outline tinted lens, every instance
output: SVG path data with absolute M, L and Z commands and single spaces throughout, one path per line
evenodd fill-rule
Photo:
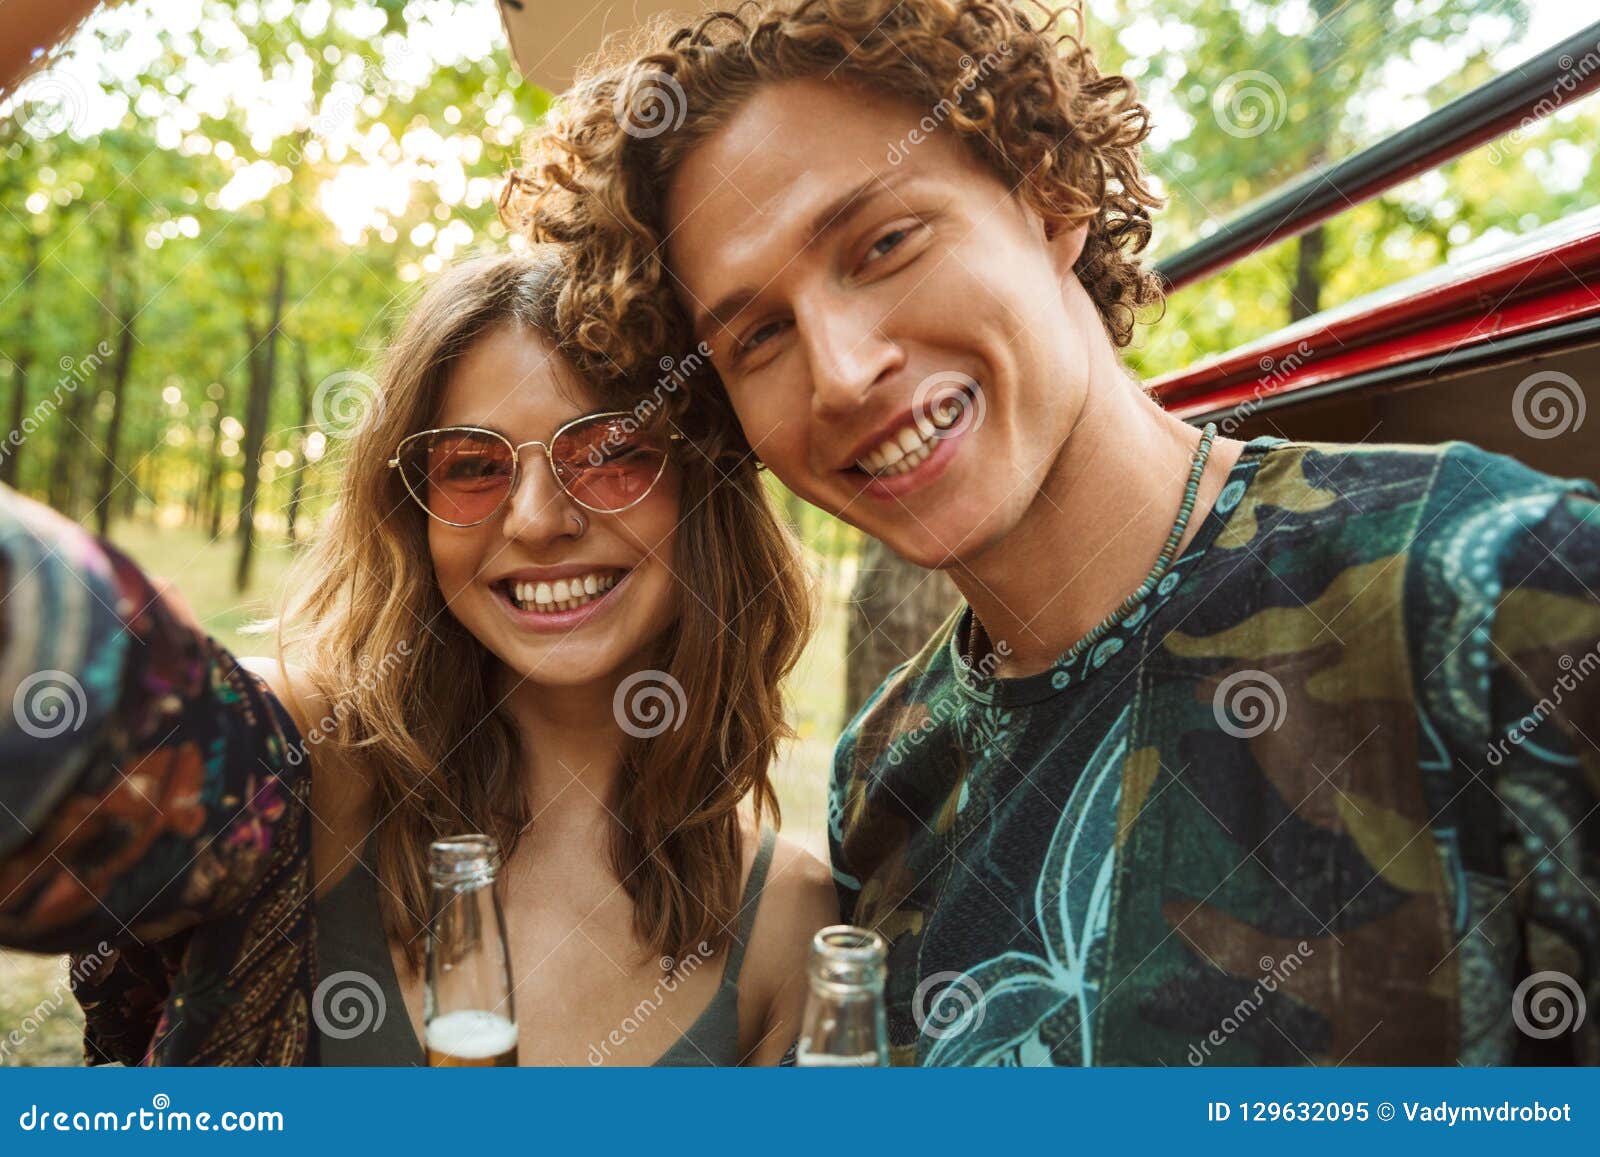
M 593 418 L 565 429 L 552 444 L 552 455 L 563 486 L 574 499 L 596 511 L 615 511 L 627 508 L 645 496 L 662 474 L 667 456 L 668 432 L 658 423 L 646 424 L 629 415 Z
M 495 511 L 509 491 L 514 471 L 514 458 L 509 444 L 489 433 L 467 430 L 444 430 L 417 437 L 406 445 L 399 459 L 409 491 L 436 517 L 451 523 L 468 524 L 482 521 Z

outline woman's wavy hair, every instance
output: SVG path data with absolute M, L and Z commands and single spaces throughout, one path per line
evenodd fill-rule
M 1028 16 L 1014 0 L 752 0 L 731 11 L 716 11 L 685 27 L 655 26 L 625 62 L 601 62 L 561 100 L 547 124 L 527 140 L 524 165 L 509 177 L 500 201 L 502 220 L 533 238 L 573 244 L 574 272 L 560 303 L 561 316 L 571 321 L 579 358 L 628 369 L 642 364 L 659 351 L 685 348 L 689 333 L 664 264 L 664 202 L 673 172 L 688 153 L 723 125 L 763 83 L 829 76 L 927 108 L 934 128 L 946 123 L 1054 231 L 1088 222 L 1086 242 L 1074 268 L 1118 348 L 1130 343 L 1139 308 L 1163 302 L 1160 280 L 1136 260 L 1151 236 L 1150 211 L 1163 203 L 1147 184 L 1138 149 L 1150 131 L 1149 115 L 1132 80 L 1100 73 L 1083 38 L 1080 2 Z M 1059 31 L 1065 13 L 1076 17 L 1077 32 Z
M 492 835 L 508 858 L 530 823 L 518 734 L 495 694 L 496 658 L 448 613 L 431 565 L 425 513 L 407 495 L 389 460 L 401 438 L 432 425 L 452 370 L 467 349 L 495 327 L 516 324 L 561 347 L 555 306 L 566 280 L 565 257 L 554 245 L 528 251 L 471 259 L 438 278 L 415 305 L 392 344 L 345 453 L 340 498 L 288 586 L 294 593 L 278 622 L 278 654 L 302 666 L 329 712 L 306 739 L 310 757 L 323 742 L 371 783 L 382 920 L 413 969 L 419 967 L 428 900 L 427 852 L 431 840 L 471 829 Z M 751 796 L 758 817 L 780 818 L 769 771 L 779 742 L 789 736 L 780 689 L 811 629 L 813 592 L 794 537 L 778 516 L 749 456 L 711 455 L 687 439 L 676 443 L 682 505 L 672 560 L 681 593 L 677 620 L 646 659 L 652 687 L 673 698 L 671 724 L 649 738 L 629 739 L 615 800 L 611 863 L 633 903 L 636 932 L 655 953 L 676 957 L 703 940 L 718 947 L 728 943 L 741 895 L 740 803 Z M 661 408 L 671 422 L 685 401 L 677 379 L 663 377 L 649 398 L 615 380 L 590 384 L 601 408 Z M 645 703 L 638 718 L 660 723 Z

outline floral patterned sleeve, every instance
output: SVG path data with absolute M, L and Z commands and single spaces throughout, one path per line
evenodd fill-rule
M 204 1056 L 224 1022 L 246 1024 L 271 993 L 305 992 L 315 964 L 308 949 L 284 958 L 278 943 L 306 944 L 309 937 L 309 765 L 291 718 L 265 685 L 171 605 L 123 554 L 48 509 L 0 486 L 0 568 L 6 594 L 0 606 L 0 943 L 35 951 L 89 953 L 97 962 L 74 986 L 88 1014 L 91 1061 L 97 1030 L 105 1037 L 107 1054 L 135 1063 L 161 1063 L 157 1043 L 171 1059 L 215 1063 Z M 171 993 L 225 993 L 270 970 L 270 989 L 174 1015 Z M 294 1032 L 279 1057 L 292 1063 L 306 1059 L 304 1033 Z

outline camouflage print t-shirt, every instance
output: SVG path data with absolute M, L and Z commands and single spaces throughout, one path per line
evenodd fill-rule
M 1600 510 L 1593 485 L 1554 479 L 1468 445 L 1341 447 L 1260 439 L 1250 444 L 1190 547 L 1148 600 L 1085 656 L 1028 678 L 989 678 L 989 643 L 964 606 L 919 653 L 892 674 L 847 728 L 838 750 L 830 801 L 831 855 L 846 914 L 889 939 L 888 1019 L 893 1061 L 904 1064 L 1483 1064 L 1600 1061 Z

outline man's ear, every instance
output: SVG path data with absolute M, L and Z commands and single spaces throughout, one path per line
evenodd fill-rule
M 1059 222 L 1046 222 L 1044 228 L 1045 242 L 1052 255 L 1052 261 L 1059 276 L 1063 277 L 1071 272 L 1085 245 L 1089 223 L 1088 218 L 1070 229 Z

